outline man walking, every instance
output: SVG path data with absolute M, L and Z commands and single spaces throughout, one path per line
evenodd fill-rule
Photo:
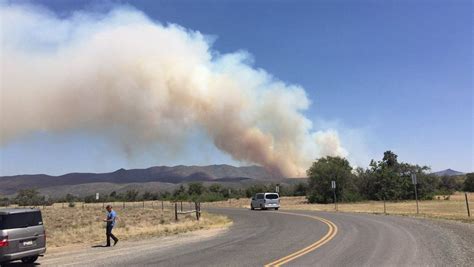
M 109 247 L 110 247 L 110 239 L 111 237 L 114 241 L 114 246 L 117 244 L 118 240 L 112 233 L 112 230 L 115 225 L 115 221 L 117 216 L 115 211 L 113 210 L 111 205 L 107 205 L 106 207 L 107 213 L 107 218 L 102 221 L 107 222 L 106 229 L 106 239 L 107 243 L 106 246 Z

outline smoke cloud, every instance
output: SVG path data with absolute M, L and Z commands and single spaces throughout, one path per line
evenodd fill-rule
M 337 133 L 333 131 L 315 132 L 311 122 L 302 113 L 311 105 L 304 89 L 297 85 L 287 84 L 272 76 L 264 70 L 253 68 L 250 54 L 241 51 L 228 54 L 221 54 L 212 49 L 212 40 L 199 32 L 186 29 L 176 25 L 163 25 L 147 18 L 142 12 L 126 7 L 118 7 L 105 14 L 78 12 L 63 19 L 42 7 L 0 4 L 1 30 L 1 146 L 25 135 L 40 131 L 59 133 L 70 131 L 85 130 L 104 135 L 116 141 L 126 150 L 145 149 L 154 142 L 178 147 L 189 134 L 198 129 L 206 133 L 218 149 L 240 162 L 258 164 L 277 174 L 289 177 L 303 176 L 313 160 L 324 155 L 346 156 L 347 152 L 341 146 Z

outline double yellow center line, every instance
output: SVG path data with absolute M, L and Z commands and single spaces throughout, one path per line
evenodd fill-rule
M 307 217 L 320 221 L 324 223 L 329 227 L 328 231 L 325 236 L 320 239 L 314 243 L 306 247 L 291 254 L 280 259 L 274 261 L 265 265 L 265 267 L 275 267 L 280 266 L 306 254 L 315 250 L 331 240 L 337 233 L 337 226 L 332 222 L 326 219 L 320 217 L 302 214 L 283 212 L 279 212 L 284 214 L 300 216 Z

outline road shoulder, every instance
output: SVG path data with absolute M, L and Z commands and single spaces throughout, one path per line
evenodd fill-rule
M 139 257 L 157 250 L 161 251 L 176 248 L 183 244 L 187 244 L 194 243 L 213 238 L 226 232 L 229 228 L 212 228 L 214 229 L 201 230 L 164 237 L 150 238 L 142 240 L 133 240 L 121 241 L 114 247 L 101 247 L 102 244 L 96 244 L 89 246 L 70 246 L 52 249 L 48 251 L 44 258 L 40 259 L 41 266 L 86 266 L 106 264 L 111 264 L 113 260 L 119 262 L 134 257 Z

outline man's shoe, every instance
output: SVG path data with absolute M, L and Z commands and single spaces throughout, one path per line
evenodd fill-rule
M 114 241 L 114 246 L 117 244 L 119 240 L 118 239 Z

